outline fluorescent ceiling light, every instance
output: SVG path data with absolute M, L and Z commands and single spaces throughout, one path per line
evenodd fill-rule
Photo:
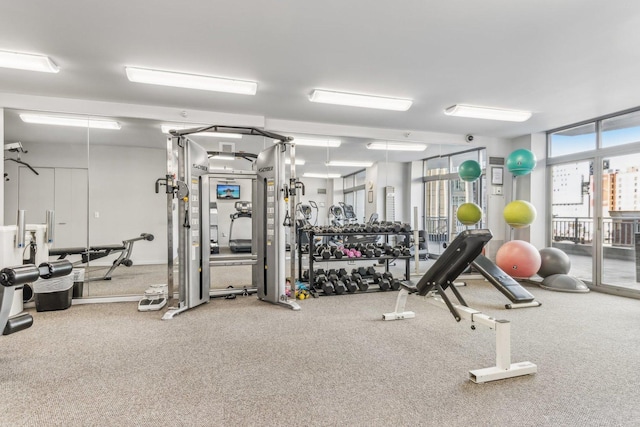
M 403 151 L 423 151 L 427 148 L 427 144 L 416 143 L 394 142 L 390 142 L 379 141 L 375 142 L 367 143 L 367 148 L 373 150 Z
M 225 154 L 218 154 L 211 157 L 210 158 L 210 159 L 217 160 L 221 160 L 230 161 L 235 160 L 235 155 Z
M 522 122 L 527 120 L 531 117 L 532 113 L 528 111 L 511 110 L 491 107 L 486 107 L 458 104 L 445 109 L 445 114 L 453 116 L 507 121 Z
M 38 114 L 32 114 L 24 113 L 19 115 L 22 120 L 26 123 L 44 124 L 53 125 L 70 126 L 100 129 L 118 130 L 122 128 L 117 121 L 111 120 L 93 118 L 78 116 L 62 116 Z
M 147 69 L 131 67 L 125 67 L 128 79 L 133 82 L 194 89 L 241 94 L 250 95 L 255 95 L 257 90 L 257 83 L 255 82 L 206 76 Z
M 363 161 L 330 161 L 326 163 L 326 166 L 345 167 L 371 167 L 373 164 L 373 162 Z
M 55 73 L 59 73 L 59 67 L 47 56 L 5 51 L 0 51 L 0 67 L 42 72 Z
M 301 166 L 306 164 L 305 160 L 298 158 L 295 159 L 295 165 L 297 166 Z M 285 160 L 285 164 L 291 164 L 290 157 L 286 157 Z
M 391 98 L 349 93 L 321 90 L 316 89 L 312 93 L 309 98 L 311 102 L 315 102 L 342 105 L 369 108 L 389 110 L 400 111 L 406 111 L 412 106 L 412 100 L 407 99 Z
M 242 134 L 227 133 L 217 132 L 201 132 L 192 135 L 211 137 L 225 138 L 234 139 L 242 139 Z M 182 124 L 176 125 L 166 124 L 162 124 L 161 127 L 162 132 L 169 135 L 169 131 L 173 129 L 178 130 L 194 128 L 204 127 L 208 125 L 188 125 Z
M 292 143 L 298 146 L 304 146 L 323 147 L 336 148 L 341 146 L 341 140 L 337 139 L 320 139 L 302 138 L 298 138 L 294 137 Z M 278 142 L 278 139 L 273 142 Z
M 324 174 L 322 173 L 305 173 L 304 172 L 303 177 L 314 178 L 333 179 L 337 178 L 341 178 L 341 174 L 329 173 Z

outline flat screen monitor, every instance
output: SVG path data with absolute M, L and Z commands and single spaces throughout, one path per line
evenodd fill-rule
M 217 199 L 226 199 L 231 200 L 236 199 L 240 199 L 240 185 L 234 184 L 217 184 L 217 189 L 216 191 L 217 195 Z

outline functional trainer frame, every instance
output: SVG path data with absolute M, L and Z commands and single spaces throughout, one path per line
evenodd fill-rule
M 253 238 L 256 243 L 257 258 L 253 268 L 253 279 L 258 291 L 258 297 L 262 300 L 285 306 L 297 310 L 301 307 L 294 301 L 289 300 L 285 288 L 286 278 L 284 269 L 285 251 L 284 225 L 286 221 L 286 200 L 295 193 L 285 184 L 284 157 L 288 144 L 293 158 L 294 146 L 290 144 L 291 138 L 255 128 L 213 125 L 204 127 L 180 130 L 171 130 L 171 136 L 167 142 L 167 176 L 156 182 L 156 192 L 160 185 L 166 185 L 168 229 L 168 294 L 171 299 L 174 294 L 174 280 L 173 273 L 175 256 L 173 247 L 174 231 L 174 199 L 177 195 L 178 220 L 175 225 L 178 232 L 178 304 L 166 311 L 162 319 L 171 319 L 178 314 L 209 301 L 210 297 L 210 238 L 209 209 L 210 195 L 208 151 L 190 139 L 189 135 L 209 131 L 261 136 L 275 140 L 275 144 L 259 154 L 256 161 L 257 177 L 253 200 L 254 209 L 260 206 L 264 211 L 261 222 L 253 221 Z
M 408 295 L 415 293 L 419 295 L 429 297 L 434 301 L 446 306 L 458 323 L 463 317 L 471 322 L 474 330 L 476 323 L 496 331 L 496 366 L 487 368 L 470 371 L 470 378 L 473 382 L 480 383 L 537 373 L 537 366 L 530 362 L 511 363 L 510 328 L 510 322 L 506 320 L 499 320 L 474 309 L 470 308 L 454 285 L 454 280 L 480 255 L 485 245 L 492 237 L 491 231 L 482 229 L 475 229 L 462 231 L 415 286 L 404 284 L 397 297 L 395 308 L 394 312 L 383 314 L 383 320 L 398 320 L 414 318 L 416 313 L 405 309 Z M 445 291 L 448 287 L 455 296 L 459 303 L 451 302 Z M 485 265 L 489 259 L 482 259 Z M 521 286 L 516 281 L 514 286 Z

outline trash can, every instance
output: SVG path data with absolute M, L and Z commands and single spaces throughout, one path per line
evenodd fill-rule
M 33 283 L 33 287 L 35 298 L 36 311 L 40 312 L 45 311 L 63 310 L 69 308 L 72 302 L 73 286 L 73 275 L 71 274 L 66 276 L 48 279 L 39 279 Z

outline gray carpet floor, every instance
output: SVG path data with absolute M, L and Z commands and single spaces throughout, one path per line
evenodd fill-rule
M 75 305 L 65 311 L 33 312 L 35 322 L 32 328 L 0 339 L 0 426 L 152 426 L 163 425 L 190 426 L 387 426 L 391 425 L 460 426 L 638 426 L 640 422 L 640 301 L 598 293 L 564 294 L 527 286 L 544 305 L 537 308 L 504 310 L 505 298 L 484 281 L 475 281 L 460 290 L 473 308 L 512 321 L 512 362 L 529 361 L 538 364 L 538 374 L 480 385 L 468 381 L 468 370 L 495 366 L 494 332 L 481 327 L 471 331 L 469 322 L 456 323 L 449 312 L 419 297 L 410 297 L 408 307 L 417 313 L 416 319 L 384 323 L 380 313 L 392 311 L 397 293 L 387 292 L 324 297 L 301 301 L 302 310 L 295 312 L 259 301 L 254 295 L 231 300 L 217 299 L 168 321 L 160 320 L 162 312 L 137 313 L 136 303 Z

